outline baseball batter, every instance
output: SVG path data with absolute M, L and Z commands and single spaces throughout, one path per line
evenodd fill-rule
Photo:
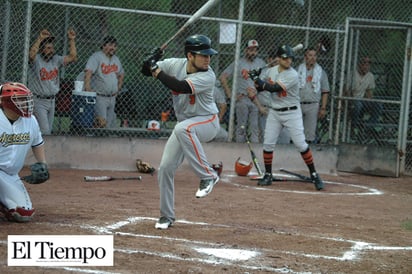
M 32 206 L 30 197 L 23 183 L 18 174 L 22 168 L 27 154 L 31 147 L 37 162 L 46 163 L 45 153 L 44 149 L 42 136 L 36 119 L 31 115 L 33 110 L 33 101 L 31 92 L 25 85 L 18 83 L 5 83 L 0 88 L 0 96 L 1 100 L 0 111 L 0 210 L 6 217 L 9 221 L 24 222 L 30 221 L 34 214 L 35 210 Z
M 51 134 L 54 119 L 55 107 L 55 98 L 60 89 L 60 76 L 59 71 L 61 67 L 77 60 L 77 52 L 75 42 L 76 32 L 72 29 L 68 29 L 69 49 L 69 55 L 63 56 L 55 54 L 54 43 L 55 37 L 52 36 L 48 30 L 44 29 L 40 33 L 37 39 L 32 46 L 29 53 L 30 68 L 28 76 L 29 76 L 28 87 L 34 94 L 34 114 L 36 117 L 40 127 L 42 134 Z
M 117 49 L 117 39 L 112 36 L 108 36 L 103 39 L 103 43 L 101 47 L 101 51 L 96 52 L 90 56 L 85 67 L 84 86 L 85 91 L 95 91 L 97 96 L 96 97 L 95 111 L 97 124 L 98 127 L 109 128 L 115 127 L 116 117 L 115 111 L 116 97 L 121 90 L 124 78 L 124 70 L 119 59 L 115 54 Z
M 264 135 L 263 150 L 263 156 L 266 173 L 263 178 L 258 181 L 258 185 L 265 186 L 272 184 L 272 168 L 273 154 L 278 138 L 283 127 L 287 129 L 294 144 L 298 150 L 309 169 L 312 181 L 315 185 L 317 190 L 323 189 L 323 183 L 315 169 L 312 153 L 309 146 L 305 140 L 302 117 L 302 113 L 300 108 L 299 87 L 298 73 L 291 66 L 294 56 L 293 49 L 288 45 L 283 45 L 277 49 L 277 54 L 279 64 L 264 71 L 261 76 L 262 79 L 259 78 L 259 72 L 254 70 L 249 73 L 252 80 L 254 80 L 257 90 L 261 91 L 265 90 L 271 92 L 270 101 L 266 104 L 269 109 Z M 249 96 L 256 101 L 256 92 L 250 89 Z
M 217 134 L 220 126 L 217 107 L 214 101 L 213 93 L 216 77 L 210 65 L 211 56 L 218 52 L 211 48 L 211 40 L 205 35 L 191 35 L 185 41 L 185 58 L 171 58 L 157 62 L 163 54 L 160 49 L 155 49 L 143 64 L 142 73 L 148 76 L 152 76 L 160 80 L 164 85 L 172 90 L 174 111 L 178 122 L 175 127 L 165 146 L 158 172 L 158 182 L 160 190 L 160 218 L 154 226 L 159 229 L 166 229 L 172 225 L 175 220 L 174 203 L 174 176 L 177 169 L 185 158 L 201 181 L 196 194 L 197 199 L 208 195 L 219 180 L 219 176 L 208 161 L 201 143 L 211 141 Z

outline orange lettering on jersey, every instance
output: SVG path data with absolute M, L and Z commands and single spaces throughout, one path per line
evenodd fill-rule
M 306 82 L 308 82 L 306 83 L 312 82 L 313 77 L 314 76 L 311 75 L 307 76 Z
M 59 69 L 55 68 L 50 71 L 46 71 L 48 70 L 45 68 L 41 68 L 40 71 L 40 80 L 43 81 L 52 80 L 57 78 L 58 76 L 58 70 Z
M 118 70 L 118 66 L 115 64 L 106 64 L 102 63 L 101 66 L 101 70 L 103 74 L 109 74 L 113 72 L 117 72 Z

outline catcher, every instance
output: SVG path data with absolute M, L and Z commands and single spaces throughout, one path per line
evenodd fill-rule
M 33 110 L 33 100 L 31 91 L 25 85 L 18 83 L 6 83 L 0 86 L 0 137 L 0 178 L 0 210 L 9 221 L 22 222 L 27 222 L 31 220 L 35 212 L 29 195 L 23 183 L 18 174 L 23 167 L 25 159 L 30 148 L 31 148 L 35 158 L 39 162 L 31 166 L 32 174 L 23 178 L 27 183 L 36 184 L 42 183 L 49 179 L 49 174 L 45 156 L 44 143 L 38 123 L 32 114 Z

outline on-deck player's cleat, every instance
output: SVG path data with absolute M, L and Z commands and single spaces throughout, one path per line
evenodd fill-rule
M 202 198 L 208 195 L 212 190 L 215 184 L 219 181 L 219 177 L 215 177 L 217 178 L 207 179 L 203 179 L 200 181 L 200 185 L 199 188 L 196 193 L 196 198 Z
M 273 177 L 271 173 L 265 173 L 264 177 L 261 179 L 259 179 L 257 185 L 262 186 L 268 186 L 272 184 Z
M 315 172 L 311 174 L 311 179 L 313 183 L 314 183 L 317 190 L 320 190 L 324 188 L 324 186 L 323 182 L 320 177 L 316 172 Z
M 155 227 L 157 229 L 166 229 L 172 226 L 173 224 L 172 220 L 171 222 L 167 217 L 160 217 L 160 219 L 156 222 Z

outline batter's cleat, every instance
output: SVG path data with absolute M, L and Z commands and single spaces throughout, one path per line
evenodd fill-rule
M 215 184 L 217 184 L 219 180 L 219 179 L 218 175 L 216 178 L 208 179 L 203 179 L 200 181 L 200 185 L 199 188 L 196 193 L 196 198 L 202 198 L 207 196 L 212 190 Z
M 262 186 L 267 186 L 272 185 L 272 183 L 273 177 L 271 173 L 265 173 L 264 177 L 261 179 L 259 179 L 257 185 Z
M 311 181 L 314 183 L 317 190 L 322 190 L 324 187 L 323 181 L 321 179 L 319 175 L 315 172 L 311 174 Z
M 156 222 L 155 227 L 157 229 L 166 229 L 172 226 L 173 224 L 174 223 L 167 218 L 165 217 L 160 217 L 160 219 Z

